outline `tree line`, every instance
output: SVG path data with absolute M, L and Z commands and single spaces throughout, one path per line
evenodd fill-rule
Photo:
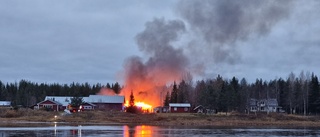
M 244 113 L 244 112 L 249 110 L 249 103 L 250 99 L 277 99 L 279 106 L 288 113 L 293 114 L 302 114 L 306 115 L 311 114 L 320 114 L 320 89 L 318 77 L 314 74 L 306 73 L 302 71 L 297 77 L 294 73 L 290 73 L 287 79 L 279 78 L 268 81 L 264 81 L 261 79 L 256 79 L 256 81 L 249 84 L 245 78 L 239 79 L 235 77 L 231 79 L 224 79 L 219 74 L 216 78 L 205 80 L 199 80 L 194 84 L 189 81 L 183 80 L 179 83 L 174 83 L 171 91 L 168 91 L 164 100 L 164 106 L 168 106 L 171 103 L 191 103 L 194 107 L 201 105 L 209 109 L 213 109 L 222 112 L 226 112 L 235 111 Z
M 279 78 L 268 81 L 266 81 L 257 78 L 255 82 L 249 83 L 245 78 L 239 79 L 235 77 L 229 79 L 225 79 L 219 75 L 215 78 L 204 80 L 200 80 L 193 83 L 191 79 L 183 80 L 177 83 L 175 81 L 171 88 L 168 90 L 164 100 L 163 99 L 164 106 L 168 106 L 169 103 L 191 103 L 192 106 L 196 106 L 201 105 L 209 109 L 213 109 L 222 112 L 230 112 L 232 111 L 245 112 L 245 110 L 249 110 L 248 105 L 250 99 L 269 99 L 273 98 L 278 100 L 279 106 L 288 113 L 305 114 L 320 114 L 320 89 L 318 77 L 312 73 L 305 73 L 302 71 L 298 76 L 291 72 L 286 79 Z M 54 84 L 40 83 L 40 84 L 24 80 L 12 83 L 4 83 L 0 81 L 0 101 L 11 101 L 13 106 L 29 107 L 43 100 L 47 96 L 72 96 L 76 97 L 83 96 L 87 96 L 99 93 L 100 89 L 105 88 L 112 89 L 117 94 L 119 94 L 122 87 L 119 83 L 109 84 L 103 85 L 98 83 L 91 85 L 87 83 L 82 84 L 78 83 L 64 84 L 52 83 Z
M 12 106 L 17 107 L 17 106 L 22 107 L 29 107 L 41 101 L 46 97 L 44 96 L 70 96 L 77 97 L 93 95 L 99 93 L 100 89 L 103 88 L 109 88 L 116 92 L 114 93 L 119 93 L 121 89 L 120 84 L 117 82 L 113 84 L 109 84 L 103 85 L 99 83 L 91 85 L 88 83 L 81 84 L 79 83 L 63 84 L 54 83 L 52 84 L 44 83 L 40 83 L 40 84 L 32 82 L 25 80 L 20 80 L 22 81 L 11 83 L 4 83 L 0 80 L 0 101 L 11 101 Z

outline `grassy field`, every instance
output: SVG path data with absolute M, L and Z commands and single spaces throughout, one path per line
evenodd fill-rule
M 320 116 L 307 116 L 293 115 L 281 114 L 273 113 L 268 115 L 266 114 L 249 114 L 251 115 L 232 113 L 227 115 L 223 114 L 218 114 L 210 115 L 190 113 L 175 113 L 139 114 L 135 114 L 120 112 L 89 111 L 85 112 L 77 113 L 70 115 L 62 115 L 62 112 L 50 112 L 38 110 L 22 109 L 18 110 L 0 110 L 0 120 L 2 123 L 27 122 L 64 122 L 71 123 L 104 124 L 136 124 L 159 125 L 184 125 L 207 126 L 305 126 L 320 127 Z

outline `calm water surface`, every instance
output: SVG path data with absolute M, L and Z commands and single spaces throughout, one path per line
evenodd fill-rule
M 262 128 L 246 127 L 206 127 L 184 126 L 158 126 L 136 125 L 67 125 L 59 123 L 43 124 L 30 123 L 26 124 L 8 125 L 0 127 L 0 137 L 56 137 L 110 137 L 123 137 L 149 137 L 153 136 L 157 137 L 169 137 L 173 136 L 177 137 L 180 136 L 184 137 L 189 136 L 201 137 L 218 136 L 225 137 L 232 136 L 245 137 L 252 136 L 259 137 L 263 137 L 298 136 L 320 136 L 320 128 L 286 128 L 266 127 Z

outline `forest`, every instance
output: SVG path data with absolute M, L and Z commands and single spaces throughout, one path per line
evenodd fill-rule
M 217 110 L 220 112 L 227 112 L 236 111 L 244 114 L 248 106 L 249 101 L 251 98 L 258 99 L 265 99 L 272 98 L 277 99 L 279 104 L 286 113 L 307 115 L 320 113 L 320 87 L 318 77 L 313 73 L 304 73 L 303 71 L 298 75 L 290 73 L 287 78 L 280 78 L 267 81 L 257 78 L 255 82 L 250 83 L 244 78 L 239 79 L 235 77 L 230 79 L 226 79 L 219 75 L 215 78 L 195 81 L 189 80 L 182 80 L 176 83 L 176 81 L 167 91 L 163 105 L 166 106 L 170 103 L 190 103 L 194 106 L 201 105 L 207 108 Z M 98 84 L 91 85 L 87 83 L 82 84 L 78 83 L 66 84 L 59 84 L 55 83 L 51 84 L 45 83 L 36 83 L 25 80 L 20 80 L 22 81 L 11 83 L 4 83 L 0 81 L 0 101 L 11 101 L 13 106 L 25 107 L 29 107 L 43 100 L 47 96 L 87 96 L 91 94 L 97 94 L 101 88 L 108 88 L 113 90 L 117 94 L 119 94 L 122 86 L 117 82 L 113 84 L 108 83 L 104 85 L 98 83 Z
M 318 77 L 314 73 L 310 74 L 309 72 L 305 73 L 302 71 L 297 77 L 294 73 L 290 73 L 287 79 L 280 78 L 268 81 L 265 81 L 261 79 L 256 79 L 256 81 L 252 83 L 248 83 L 244 77 L 240 80 L 235 77 L 231 79 L 224 79 L 219 74 L 216 78 L 212 79 L 198 81 L 194 84 L 190 84 L 193 82 L 182 80 L 179 84 L 174 83 L 171 94 L 168 92 L 164 101 L 164 106 L 168 106 L 169 103 L 190 103 L 194 106 L 201 105 L 207 108 L 216 110 L 219 112 L 226 112 L 235 111 L 243 113 L 248 109 L 249 99 L 277 99 L 278 103 L 286 113 L 293 114 L 300 114 L 307 115 L 320 113 L 320 93 Z M 195 85 L 194 87 L 190 85 Z
M 51 84 L 45 83 L 40 83 L 40 84 L 32 82 L 25 80 L 20 80 L 22 81 L 11 83 L 4 83 L 0 81 L 0 101 L 11 101 L 12 106 L 17 107 L 29 107 L 41 101 L 46 97 L 44 96 L 68 96 L 79 97 L 93 95 L 97 94 L 103 88 L 108 88 L 113 90 L 116 94 L 120 93 L 120 86 L 118 82 L 115 83 L 110 85 L 108 82 L 106 85 L 99 84 L 99 83 L 92 85 L 91 85 L 87 83 L 82 84 L 78 83 L 73 83 L 69 85 L 67 84 L 61 84 L 55 83 Z

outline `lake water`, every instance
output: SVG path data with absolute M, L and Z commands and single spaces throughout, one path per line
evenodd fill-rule
M 270 137 L 291 136 L 320 136 L 320 128 L 284 128 L 268 127 L 260 128 L 248 127 L 244 128 L 234 127 L 214 127 L 206 126 L 208 127 L 185 126 L 159 126 L 137 125 L 67 125 L 63 123 L 49 123 L 45 124 L 41 123 L 25 123 L 23 124 L 7 125 L 0 127 L 0 137 L 56 137 L 110 137 L 123 137 L 169 137 L 173 136 L 177 137 L 179 136 L 183 137 L 190 136 L 196 137 L 217 136 L 226 137 L 231 136 L 246 137 L 250 136 L 261 137 L 272 136 Z

